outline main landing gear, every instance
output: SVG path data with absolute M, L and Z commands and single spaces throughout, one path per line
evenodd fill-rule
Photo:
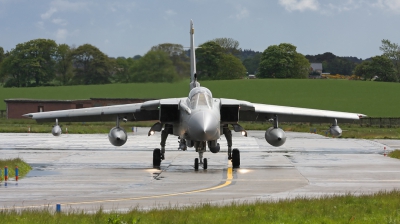
M 195 142 L 188 140 L 180 139 L 179 144 L 179 150 L 183 150 L 183 151 L 187 150 L 187 147 L 195 147 L 195 151 L 199 153 L 199 157 L 194 160 L 194 168 L 196 171 L 199 169 L 199 165 L 202 165 L 203 169 L 207 170 L 208 166 L 208 162 L 207 158 L 203 158 L 203 153 L 206 152 L 207 143 L 206 141 L 202 142 Z M 168 135 L 172 133 L 172 127 L 166 125 L 164 129 L 161 132 L 161 141 L 160 143 L 161 149 L 159 148 L 154 149 L 153 154 L 153 168 L 160 168 L 161 163 L 165 158 L 165 146 Z M 227 124 L 223 128 L 223 134 L 225 135 L 228 145 L 228 160 L 231 160 L 233 168 L 240 168 L 240 151 L 236 148 L 232 149 L 232 136 L 231 129 L 230 131 Z M 151 129 L 149 133 L 152 131 Z M 219 152 L 219 146 L 218 149 Z
M 236 148 L 232 150 L 232 134 L 227 125 L 223 127 L 223 132 L 226 138 L 228 145 L 228 160 L 231 160 L 232 162 L 232 167 L 235 168 L 239 168 L 240 166 L 240 153 L 239 149 Z
M 164 130 L 161 131 L 161 139 L 160 146 L 161 144 L 161 149 L 157 148 L 153 150 L 153 167 L 155 168 L 159 168 L 161 164 L 161 161 L 165 159 L 165 146 L 168 135 L 170 133 L 171 129 L 170 127 L 166 125 L 164 129 Z

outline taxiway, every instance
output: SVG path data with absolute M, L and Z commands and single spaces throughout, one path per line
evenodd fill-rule
M 0 134 L 0 159 L 20 157 L 30 164 L 34 169 L 24 178 L 0 183 L 0 209 L 14 209 L 53 207 L 60 203 L 63 211 L 70 209 L 82 209 L 86 211 L 95 211 L 101 207 L 105 210 L 118 210 L 122 211 L 137 207 L 144 209 L 167 206 L 189 206 L 201 203 L 226 204 L 233 201 L 250 202 L 257 200 L 273 200 L 300 196 L 315 197 L 322 195 L 345 194 L 364 194 L 400 188 L 400 161 L 383 156 L 384 146 L 389 151 L 400 147 L 400 141 L 347 139 L 335 139 L 308 133 L 287 133 L 288 137 L 286 144 L 278 148 L 270 146 L 264 139 L 264 131 L 248 131 L 248 138 L 235 133 L 233 139 L 233 147 L 241 150 L 241 168 L 232 170 L 227 158 L 225 137 L 220 138 L 221 152 L 217 154 L 208 152 L 203 155 L 208 159 L 208 170 L 195 171 L 192 166 L 197 155 L 191 147 L 186 151 L 178 151 L 178 145 L 176 136 L 169 136 L 166 147 L 166 158 L 161 165 L 161 169 L 153 169 L 152 164 L 152 150 L 159 147 L 160 133 L 147 137 L 148 128 L 139 128 L 137 132 L 129 134 L 128 141 L 123 147 L 114 147 L 108 141 L 107 134 L 84 135 L 66 134 L 56 138 L 49 134 L 35 134 L 31 133 L 17 134 Z

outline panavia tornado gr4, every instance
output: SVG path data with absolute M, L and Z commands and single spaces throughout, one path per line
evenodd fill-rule
M 25 114 L 24 116 L 42 122 L 55 121 L 56 123 L 52 130 L 53 135 L 58 136 L 62 133 L 58 122 L 106 121 L 115 120 L 117 125 L 109 131 L 108 137 L 111 144 L 115 146 L 121 146 L 125 144 L 128 137 L 124 129 L 119 126 L 119 121 L 158 121 L 149 129 L 148 136 L 152 135 L 156 132 L 161 132 L 161 147 L 153 150 L 153 167 L 160 167 L 161 163 L 165 158 L 165 145 L 168 135 L 178 136 L 179 142 L 179 149 L 185 150 L 192 147 L 199 155 L 194 161 L 194 168 L 199 170 L 199 163 L 207 170 L 207 159 L 202 156 L 208 149 L 213 153 L 217 153 L 221 150 L 218 141 L 221 135 L 225 135 L 228 147 L 227 159 L 232 161 L 232 165 L 235 169 L 240 166 L 240 154 L 239 149 L 232 149 L 232 137 L 230 125 L 235 132 L 240 132 L 246 137 L 248 132 L 237 122 L 244 121 L 270 121 L 272 126 L 265 131 L 265 139 L 270 144 L 277 147 L 282 146 L 286 140 L 285 132 L 278 127 L 278 121 L 295 122 L 321 122 L 332 123 L 330 133 L 337 138 L 343 132 L 337 124 L 338 121 L 349 120 L 357 120 L 366 116 L 361 114 L 311 109 L 281 106 L 252 103 L 245 101 L 233 99 L 213 98 L 211 91 L 205 87 L 201 87 L 197 79 L 194 40 L 194 31 L 193 22 L 190 21 L 190 47 L 191 75 L 190 90 L 188 97 L 153 100 L 142 103 L 98 107 L 55 111 Z

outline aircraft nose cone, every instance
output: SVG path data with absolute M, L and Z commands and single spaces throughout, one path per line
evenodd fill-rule
M 214 140 L 219 138 L 219 131 L 220 125 L 218 120 L 212 113 L 205 111 L 201 111 L 192 115 L 189 121 L 189 133 L 192 140 L 199 141 L 205 141 Z

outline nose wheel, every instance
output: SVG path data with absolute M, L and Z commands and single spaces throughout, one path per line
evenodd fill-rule
M 194 169 L 197 171 L 199 168 L 199 158 L 195 158 L 194 163 Z M 203 161 L 203 168 L 205 171 L 208 167 L 208 162 L 207 158 L 204 158 Z

